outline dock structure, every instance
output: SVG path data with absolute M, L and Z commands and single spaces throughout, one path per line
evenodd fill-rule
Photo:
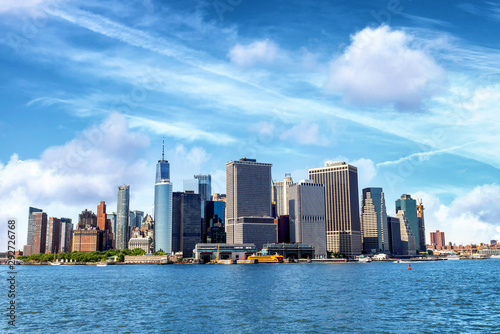
M 235 244 L 223 243 L 218 244 L 216 243 L 198 243 L 193 251 L 194 257 L 206 263 L 214 261 L 217 257 L 218 261 L 227 260 L 231 260 L 235 262 L 239 260 L 246 260 L 248 256 L 254 254 L 257 250 L 256 245 L 252 243 Z
M 269 243 L 264 245 L 263 249 L 267 250 L 268 254 L 277 254 L 281 255 L 286 259 L 298 260 L 299 259 L 314 259 L 315 255 L 315 250 L 313 246 L 305 244 L 280 243 Z

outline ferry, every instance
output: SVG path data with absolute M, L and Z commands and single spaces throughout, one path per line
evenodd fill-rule
M 283 263 L 284 259 L 285 258 L 281 255 L 277 254 L 273 255 L 269 255 L 266 250 L 262 250 L 261 252 L 258 252 L 253 255 L 247 257 L 247 260 L 257 260 L 258 263 Z

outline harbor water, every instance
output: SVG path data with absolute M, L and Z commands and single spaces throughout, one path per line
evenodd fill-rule
M 165 332 L 188 333 L 447 333 L 500 333 L 500 259 L 474 260 L 413 262 L 409 271 L 408 264 L 387 262 L 325 264 L 321 263 L 234 265 L 109 265 L 105 267 L 87 266 L 16 266 L 16 333 L 156 333 Z M 5 331 L 11 329 L 5 318 L 1 326 Z M 0 271 L 6 276 L 7 266 L 1 266 Z M 8 309 L 5 297 L 1 309 Z M 5 283 L 5 296 L 8 288 Z

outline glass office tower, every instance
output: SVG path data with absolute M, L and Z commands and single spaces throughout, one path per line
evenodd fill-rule
M 116 225 L 115 246 L 116 249 L 124 249 L 128 248 L 129 214 L 129 207 L 130 189 L 130 185 L 123 185 L 118 188 L 117 213 Z
M 172 185 L 168 179 L 164 179 L 155 185 L 155 206 L 154 215 L 155 227 L 154 229 L 155 251 L 161 250 L 169 255 L 172 251 Z

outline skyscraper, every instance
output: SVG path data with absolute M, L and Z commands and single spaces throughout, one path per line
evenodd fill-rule
M 128 246 L 128 236 L 129 228 L 128 224 L 129 218 L 129 207 L 130 189 L 130 185 L 123 185 L 118 188 L 117 212 L 117 216 L 115 242 L 115 249 L 126 249 Z
M 399 219 L 399 218 L 387 216 L 387 222 L 389 234 L 389 248 L 391 253 L 395 256 L 399 255 L 403 255 L 401 243 L 401 223 Z
M 155 185 L 155 198 L 154 223 L 155 221 L 154 230 L 154 239 L 155 251 L 161 250 L 169 255 L 172 251 L 172 185 L 168 179 L 163 179 Z
M 44 212 L 34 212 L 31 216 L 34 220 L 35 228 L 35 232 L 33 250 L 33 254 L 44 254 L 46 250 L 46 245 L 47 223 L 47 214 Z
M 445 233 L 438 230 L 435 231 L 437 232 L 430 232 L 430 245 L 434 247 L 438 250 L 439 250 L 445 247 Z
M 194 175 L 194 178 L 198 180 L 198 192 L 201 196 L 201 201 L 210 201 L 211 199 L 212 192 L 211 183 L 211 175 L 209 174 L 207 175 Z
M 405 212 L 406 219 L 407 219 L 415 239 L 415 244 L 417 252 L 419 252 L 423 250 L 420 243 L 420 230 L 421 230 L 417 216 L 417 204 L 416 200 L 411 197 L 411 195 L 403 194 L 400 199 L 396 200 L 396 212 L 399 212 L 401 210 Z
M 192 252 L 196 244 L 202 242 L 201 223 L 201 199 L 200 194 L 196 194 L 192 191 L 187 191 L 183 193 L 179 192 L 173 192 L 172 210 L 173 214 L 172 215 L 172 251 L 175 252 L 181 251 L 183 253 L 183 257 L 192 257 L 193 253 Z
M 144 220 L 144 211 L 134 210 L 135 219 L 134 224 L 135 227 L 139 227 L 140 228 L 142 224 L 143 218 Z
M 114 238 L 116 238 L 116 220 L 117 216 L 115 212 L 111 212 L 113 213 L 107 213 L 106 215 L 108 220 L 109 218 L 112 230 L 113 235 L 114 233 Z
M 332 252 L 344 254 L 349 257 L 353 257 L 360 254 L 362 249 L 361 240 L 359 209 L 358 180 L 357 175 L 357 168 L 344 162 L 336 162 L 334 163 L 326 163 L 325 167 L 317 168 L 309 170 L 309 178 L 316 183 L 325 184 L 326 222 L 327 244 L 327 250 Z
M 425 231 L 424 208 L 422 201 L 417 199 L 417 218 L 419 229 L 419 242 L 421 251 L 426 252 Z
M 102 250 L 104 251 L 113 248 L 113 236 L 111 224 L 111 220 L 107 218 L 106 209 L 106 205 L 104 201 L 101 201 L 97 208 L 97 229 L 101 231 L 100 233 L 102 238 Z
M 168 161 L 164 159 L 164 141 L 163 139 L 162 152 L 162 159 L 158 161 L 156 168 L 156 175 L 155 184 L 156 184 L 160 183 L 162 179 L 170 179 L 170 169 Z
M 59 252 L 60 246 L 60 240 L 61 220 L 54 217 L 50 217 L 47 225 L 46 248 L 45 253 L 50 254 L 55 254 Z
M 86 209 L 80 214 L 79 215 L 79 220 L 77 224 L 77 229 L 82 229 L 80 230 L 87 229 L 96 229 L 97 227 L 97 217 L 93 212 Z
M 227 215 L 226 220 L 231 220 L 240 217 L 258 216 L 261 217 L 270 217 L 271 211 L 271 170 L 272 164 L 255 162 L 257 160 L 244 158 L 237 161 L 232 161 L 226 164 L 226 196 Z
M 311 245 L 315 247 L 315 257 L 320 258 L 327 258 L 325 203 L 325 189 L 324 185 L 315 183 L 311 180 L 303 180 L 296 184 L 293 184 L 288 187 L 288 203 L 290 231 L 290 242 Z
M 384 194 L 381 188 L 372 188 L 363 189 L 361 201 L 361 214 L 360 218 L 362 234 L 363 250 L 367 252 L 389 252 L 389 233 L 387 223 L 387 215 Z
M 416 246 L 415 237 L 410 225 L 407 219 L 406 212 L 400 209 L 397 213 L 396 218 L 398 218 L 400 222 L 400 226 L 401 244 L 402 255 L 416 255 Z
M 134 211 L 130 210 L 129 211 L 129 218 L 128 222 L 129 230 L 129 240 L 131 236 L 130 231 L 134 229 L 136 226 L 135 227 L 136 221 L 136 216 Z
M 27 242 L 26 243 L 24 254 L 30 256 L 28 255 L 36 254 L 33 252 L 35 243 L 36 227 L 36 216 L 33 214 L 43 212 L 43 210 L 32 207 L 29 207 L 28 226 Z
M 61 224 L 60 243 L 60 247 L 59 252 L 62 253 L 68 253 L 72 251 L 73 229 L 73 227 L 72 220 L 68 218 L 61 218 Z
M 226 240 L 224 228 L 224 221 L 225 203 L 221 201 L 203 201 L 203 215 L 202 219 L 203 223 L 202 228 L 202 243 L 221 242 L 220 240 L 224 239 L 224 244 Z
M 292 179 L 291 174 L 285 174 L 284 181 L 275 181 L 273 185 L 274 200 L 276 201 L 276 216 L 289 215 L 288 200 L 288 191 L 289 187 L 294 183 Z
M 274 220 L 271 216 L 271 170 L 272 164 L 264 163 L 260 163 L 253 159 L 248 159 L 244 158 L 237 161 L 231 161 L 226 164 L 226 230 L 228 243 L 254 243 L 258 249 L 262 249 L 263 244 L 276 241 L 276 227 Z
M 73 231 L 73 246 L 72 250 L 79 252 L 87 252 L 98 251 L 102 250 L 102 231 L 99 230 L 97 226 L 97 216 L 91 211 L 85 209 L 79 216 L 79 220 L 77 224 L 77 229 Z
M 97 228 L 102 231 L 107 230 L 108 230 L 112 227 L 109 226 L 110 221 L 107 219 L 106 210 L 106 205 L 104 201 L 101 201 L 97 208 Z

